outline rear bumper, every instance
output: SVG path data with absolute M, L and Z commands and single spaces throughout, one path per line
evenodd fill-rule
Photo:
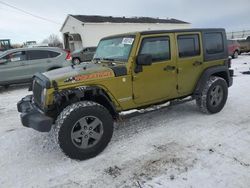
M 42 132 L 49 132 L 53 123 L 53 119 L 45 115 L 41 112 L 39 110 L 32 102 L 32 95 L 25 96 L 22 100 L 17 103 L 17 108 L 21 115 L 20 115 L 23 126 L 35 129 L 36 130 Z
M 233 69 L 229 69 L 229 87 L 232 86 L 233 82 L 234 70 Z

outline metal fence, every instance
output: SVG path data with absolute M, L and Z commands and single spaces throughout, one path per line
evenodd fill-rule
M 230 39 L 235 39 L 248 38 L 246 37 L 250 36 L 250 30 L 245 30 L 241 31 L 229 32 L 227 32 L 227 38 Z

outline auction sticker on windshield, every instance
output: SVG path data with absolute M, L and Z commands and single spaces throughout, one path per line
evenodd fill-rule
M 123 38 L 122 43 L 123 44 L 132 45 L 132 44 L 134 40 L 134 38 Z

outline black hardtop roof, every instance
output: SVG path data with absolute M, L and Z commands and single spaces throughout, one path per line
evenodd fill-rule
M 106 39 L 118 37 L 127 36 L 132 36 L 138 34 L 138 33 L 142 35 L 159 34 L 170 33 L 187 32 L 225 32 L 225 29 L 221 28 L 195 28 L 191 29 L 181 29 L 165 30 L 153 30 L 141 31 L 135 32 L 125 33 L 114 35 L 108 36 L 101 39 L 101 40 Z
M 143 35 L 148 34 L 156 34 L 169 33 L 184 32 L 204 32 L 209 31 L 207 32 L 215 31 L 215 32 L 217 31 L 222 32 L 220 31 L 225 31 L 225 29 L 221 28 L 194 28 L 190 29 L 181 29 L 165 30 L 158 30 L 144 31 L 138 32 Z

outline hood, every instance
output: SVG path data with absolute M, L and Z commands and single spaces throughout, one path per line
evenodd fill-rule
M 43 73 L 51 82 L 56 81 L 58 86 L 67 85 L 69 85 L 73 83 L 93 81 L 94 80 L 107 78 L 114 77 L 114 73 L 112 69 L 102 64 L 87 63 L 83 63 L 74 67 L 70 66 L 66 67 L 57 69 Z

